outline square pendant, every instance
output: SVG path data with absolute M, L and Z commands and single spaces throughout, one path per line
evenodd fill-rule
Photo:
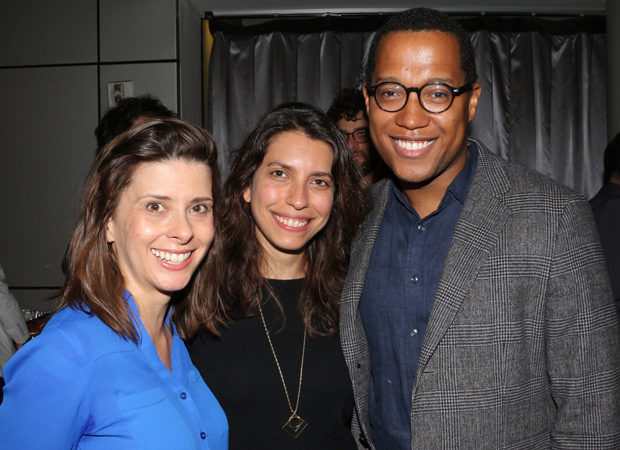
M 299 416 L 294 413 L 283 426 L 282 428 L 289 434 L 295 438 L 297 438 L 306 427 L 309 424 Z

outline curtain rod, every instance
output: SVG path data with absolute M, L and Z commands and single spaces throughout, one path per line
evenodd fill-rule
M 373 15 L 393 15 L 403 11 L 403 8 L 365 8 L 353 10 L 349 8 L 335 8 L 328 11 L 315 9 L 293 10 L 255 10 L 233 11 L 205 11 L 205 18 L 284 18 L 307 17 L 311 16 L 318 17 L 327 17 L 331 16 L 342 17 Z M 598 9 L 574 11 L 576 10 L 542 9 L 540 11 L 522 10 L 501 10 L 498 8 L 490 8 L 484 11 L 472 11 L 465 8 L 455 8 L 445 9 L 437 8 L 447 14 L 456 15 L 479 16 L 489 15 L 490 16 L 540 16 L 544 17 L 548 16 L 561 17 L 578 17 L 586 15 L 605 15 L 605 11 Z

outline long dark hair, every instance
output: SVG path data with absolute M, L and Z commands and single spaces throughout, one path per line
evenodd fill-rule
M 163 119 L 152 121 L 132 129 L 113 139 L 98 153 L 86 184 L 81 206 L 81 213 L 72 234 L 67 254 L 68 269 L 65 284 L 59 295 L 62 299 L 59 306 L 83 310 L 95 315 L 123 338 L 138 342 L 138 334 L 123 294 L 125 283 L 114 253 L 106 238 L 106 225 L 115 212 L 124 189 L 129 185 L 137 166 L 143 163 L 166 162 L 180 160 L 208 165 L 212 174 L 212 191 L 214 199 L 214 220 L 216 239 L 218 238 L 219 216 L 220 181 L 215 142 L 205 130 L 186 122 L 176 119 Z M 206 277 L 204 260 L 199 266 L 190 284 L 184 291 L 183 301 L 175 298 L 176 305 L 172 318 L 181 336 L 185 338 L 188 329 L 196 329 L 196 323 L 210 313 L 197 306 L 203 297 Z
M 224 190 L 222 213 L 222 248 L 214 249 L 208 264 L 211 268 L 209 296 L 222 308 L 221 322 L 211 321 L 206 327 L 213 333 L 217 334 L 217 326 L 229 319 L 236 319 L 256 314 L 264 292 L 271 292 L 261 272 L 263 265 L 263 250 L 255 234 L 255 225 L 250 206 L 243 198 L 244 191 L 251 186 L 255 174 L 275 138 L 285 132 L 298 132 L 311 139 L 326 143 L 332 149 L 334 156 L 332 171 L 334 182 L 334 199 L 331 213 L 328 223 L 309 243 L 304 255 L 305 276 L 299 307 L 304 323 L 312 336 L 331 335 L 338 331 L 340 296 L 347 270 L 350 244 L 366 209 L 366 196 L 360 186 L 360 177 L 354 165 L 348 146 L 334 124 L 322 111 L 308 104 L 290 103 L 279 106 L 262 118 L 254 130 L 249 135 L 235 155 Z M 281 310 L 279 301 L 272 292 L 272 297 Z

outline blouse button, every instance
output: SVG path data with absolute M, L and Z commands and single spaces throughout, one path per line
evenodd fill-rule
M 180 394 L 180 398 L 184 400 L 187 398 L 187 394 L 185 392 L 181 392 Z
M 206 439 L 207 436 L 205 432 L 201 432 L 200 435 L 201 439 L 204 439 L 202 440 Z

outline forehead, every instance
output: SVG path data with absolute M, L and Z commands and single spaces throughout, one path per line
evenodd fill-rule
M 319 140 L 310 138 L 301 132 L 295 131 L 289 131 L 278 134 L 267 148 L 262 164 L 263 167 L 275 162 L 293 166 L 306 167 L 310 166 L 323 165 L 327 167 L 331 167 L 334 157 L 334 152 L 331 146 L 324 142 Z
M 135 167 L 131 175 L 129 183 L 126 187 L 123 192 L 129 195 L 142 195 L 141 191 L 158 192 L 168 192 L 172 193 L 183 192 L 183 189 L 199 189 L 208 188 L 211 183 L 211 169 L 207 164 L 191 162 L 181 159 L 176 159 L 169 161 L 141 162 Z
M 435 79 L 442 81 L 449 81 L 462 84 L 465 77 L 461 67 L 459 42 L 455 35 L 438 31 L 400 32 L 390 32 L 380 40 L 377 50 L 375 70 L 373 76 L 373 84 L 382 81 L 404 81 L 399 79 L 415 76 L 425 78 L 431 81 Z
M 350 130 L 356 130 L 362 128 L 368 128 L 368 121 L 364 117 L 363 111 L 359 111 L 354 120 L 348 120 L 343 117 L 338 120 L 336 124 L 338 129 L 347 131 Z

